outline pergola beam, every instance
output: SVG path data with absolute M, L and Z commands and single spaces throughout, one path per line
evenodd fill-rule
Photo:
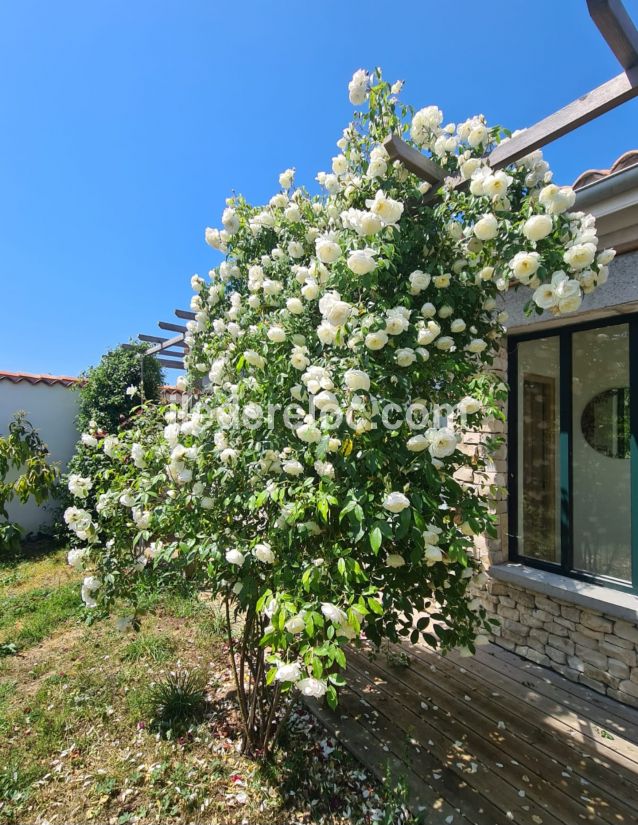
M 626 10 L 621 0 L 586 0 L 590 16 L 625 71 L 638 65 L 638 31 Z
M 177 341 L 175 338 L 169 339 L 165 337 L 150 335 L 139 333 L 138 338 L 142 341 L 153 343 L 164 343 L 170 340 L 174 342 L 172 345 L 185 348 L 187 346 L 183 340 Z
M 638 65 L 620 74 L 520 133 L 515 137 L 497 146 L 486 160 L 495 169 L 501 168 L 542 147 L 633 98 L 638 96 Z
M 183 361 L 174 361 L 158 357 L 156 359 L 159 364 L 170 369 L 175 369 L 184 370 L 184 365 Z
M 196 316 L 194 312 L 179 309 L 175 309 L 174 314 L 179 318 L 187 320 L 195 320 Z
M 160 343 L 146 350 L 146 355 L 153 355 L 161 353 L 173 346 L 183 345 L 183 335 L 181 334 L 169 339 L 165 339 L 163 343 Z M 180 353 L 180 357 L 183 357 L 183 353 Z
M 186 326 L 175 324 L 171 322 L 160 321 L 158 323 L 158 327 L 163 330 L 184 333 L 188 332 Z
M 620 0 L 587 0 L 588 9 L 593 20 L 625 71 L 508 140 L 501 143 L 483 160 L 495 169 L 502 168 L 559 138 L 618 106 L 638 96 L 638 31 Z M 393 135 L 383 142 L 392 160 L 399 160 L 412 172 L 438 189 L 438 185 L 443 181 L 444 173 L 434 162 L 406 143 L 397 135 Z M 463 185 L 463 179 L 457 178 L 452 181 L 453 188 Z M 437 196 L 435 190 L 424 197 L 427 203 Z
M 443 182 L 446 175 L 445 171 L 440 166 L 417 150 L 407 144 L 397 135 L 390 135 L 384 142 L 384 146 L 392 160 L 399 159 L 406 168 L 415 174 L 421 179 L 435 186 Z

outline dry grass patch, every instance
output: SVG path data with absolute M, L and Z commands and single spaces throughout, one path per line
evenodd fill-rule
M 200 823 L 246 825 L 309 823 L 396 823 L 403 820 L 402 795 L 393 782 L 384 789 L 332 741 L 316 721 L 300 710 L 293 718 L 272 763 L 260 764 L 239 755 L 235 707 L 225 645 L 214 603 L 172 595 L 157 601 L 139 633 L 116 631 L 110 619 L 87 626 L 82 623 L 77 582 L 67 575 L 63 552 L 0 568 L 0 600 L 11 605 L 13 623 L 3 616 L 0 622 L 1 639 L 19 639 L 18 653 L 0 658 L 0 822 L 22 825 L 100 823 Z M 170 674 L 191 674 L 202 691 L 201 701 L 169 694 L 172 712 L 189 710 L 182 720 L 165 725 L 159 716 L 157 695 L 170 681 Z M 67 599 L 67 587 L 76 600 Z

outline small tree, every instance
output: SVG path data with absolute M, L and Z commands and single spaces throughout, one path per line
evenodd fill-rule
M 15 498 L 25 504 L 32 495 L 37 505 L 44 503 L 54 492 L 59 475 L 58 467 L 48 463 L 49 450 L 38 433 L 27 420 L 25 412 L 17 412 L 9 424 L 7 436 L 0 436 L 0 549 L 16 549 L 24 532 L 19 524 L 9 521 L 6 505 Z M 12 470 L 18 473 L 14 481 L 7 481 L 7 476 Z
M 491 366 L 506 330 L 498 296 L 511 286 L 529 289 L 528 311 L 573 312 L 584 296 L 605 281 L 612 251 L 597 253 L 594 218 L 569 212 L 575 192 L 552 184 L 548 166 L 538 151 L 498 172 L 489 167 L 484 156 L 510 134 L 478 117 L 444 127 L 442 111 L 432 105 L 415 113 L 397 100 L 401 84 L 389 85 L 377 73 L 356 72 L 349 87 L 352 103 L 366 106 L 344 132 L 330 172 L 317 175 L 327 194 L 316 197 L 293 187 L 294 170 L 280 174 L 280 189 L 265 206 L 253 207 L 240 197 L 230 198 L 222 216 L 223 230 L 207 229 L 206 239 L 227 258 L 204 279 L 193 277 L 195 322 L 187 338 L 189 383 L 208 380 L 208 392 L 190 409 L 149 410 L 117 437 L 94 439 L 93 449 L 109 460 L 96 476 L 73 479 L 76 504 L 64 514 L 78 541 L 70 561 L 89 569 L 82 598 L 90 608 L 135 595 L 134 581 L 147 567 L 196 570 L 203 585 L 223 602 L 246 750 L 266 754 L 296 691 L 337 704 L 349 644 L 407 638 L 447 650 L 459 646 L 470 653 L 491 627 L 485 611 L 469 594 L 485 580 L 472 537 L 495 529 L 489 499 L 501 491 L 459 480 L 487 469 L 498 439 L 487 440 L 471 458 L 461 446 L 467 432 L 485 430 L 501 412 L 507 389 Z M 438 200 L 424 201 L 428 187 L 386 153 L 382 141 L 395 132 L 467 185 L 441 188 Z M 82 505 L 90 489 L 97 497 L 95 517 Z
M 103 355 L 97 366 L 91 367 L 80 376 L 84 382 L 78 386 L 80 399 L 77 423 L 80 431 L 88 430 L 90 422 L 95 421 L 98 427 L 109 432 L 116 432 L 122 421 L 128 417 L 132 409 L 139 404 L 141 399 L 142 367 L 143 362 L 143 387 L 145 399 L 153 401 L 159 398 L 160 389 L 164 379 L 163 370 L 155 358 L 142 355 L 148 346 L 144 344 L 134 344 L 131 349 L 119 346 Z M 126 394 L 129 387 L 133 388 L 137 391 Z

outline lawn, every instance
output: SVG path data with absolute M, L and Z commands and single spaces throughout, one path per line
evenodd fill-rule
M 0 823 L 21 823 L 196 823 L 257 825 L 299 823 L 399 823 L 405 819 L 401 777 L 390 777 L 383 783 L 368 775 L 301 706 L 294 715 L 271 764 L 252 762 L 238 753 L 230 675 L 218 613 L 212 603 L 173 593 L 149 600 L 149 611 L 139 632 L 116 630 L 112 617 L 87 625 L 79 597 L 79 578 L 66 564 L 64 552 L 37 548 L 24 557 L 0 560 Z M 202 690 L 182 726 L 159 724 L 158 694 L 172 676 L 193 680 Z

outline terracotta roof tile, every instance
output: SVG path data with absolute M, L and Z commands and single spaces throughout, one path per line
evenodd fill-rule
M 572 186 L 575 190 L 583 187 L 596 182 L 608 176 L 633 166 L 638 165 L 638 149 L 626 151 L 612 165 L 609 169 L 590 169 L 580 174 Z
M 0 381 L 5 380 L 15 383 L 19 383 L 24 382 L 32 384 L 43 383 L 49 385 L 56 385 L 71 386 L 81 382 L 80 378 L 68 376 L 55 376 L 47 374 L 36 374 L 20 372 L 4 371 L 0 371 Z

